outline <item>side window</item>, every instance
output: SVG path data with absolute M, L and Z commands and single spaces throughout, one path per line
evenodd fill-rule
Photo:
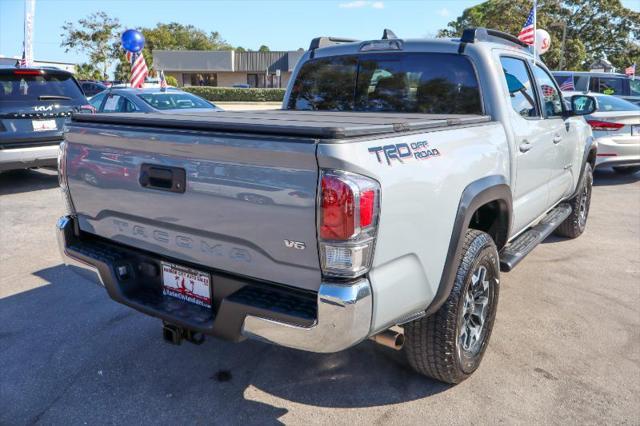
M 138 111 L 138 108 L 131 101 L 126 98 L 123 97 L 118 112 L 134 112 Z
M 630 85 L 630 95 L 633 96 L 640 96 L 640 79 L 637 80 L 635 79 L 629 81 Z
M 589 80 L 589 76 L 587 75 L 576 75 L 574 78 L 575 86 L 575 90 L 578 91 L 588 91 Z
M 600 77 L 598 83 L 598 87 L 594 90 L 597 92 L 609 95 L 624 95 L 623 84 L 623 78 L 606 78 Z
M 509 57 L 502 57 L 500 60 L 502 66 L 506 81 L 512 106 L 515 111 L 524 118 L 539 117 L 538 113 L 533 89 L 530 76 L 526 65 L 523 60 Z
M 118 95 L 113 94 L 108 96 L 104 105 L 103 112 L 119 112 L 120 105 L 122 101 L 122 97 Z
M 554 80 L 544 69 L 537 65 L 534 66 L 534 74 L 538 85 L 542 94 L 542 105 L 545 117 L 561 116 L 563 112 L 562 103 L 562 98 L 559 90 Z
M 106 95 L 103 93 L 104 94 L 99 94 L 93 97 L 89 100 L 89 103 L 97 110 L 99 110 L 103 100 Z

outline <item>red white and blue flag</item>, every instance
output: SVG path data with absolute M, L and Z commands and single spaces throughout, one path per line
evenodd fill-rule
M 575 89 L 574 83 L 573 81 L 573 77 L 568 77 L 566 80 L 561 83 L 560 88 L 561 91 L 574 91 Z
M 160 85 L 161 90 L 166 90 L 167 88 L 167 82 L 163 71 L 162 69 L 159 73 L 159 77 Z
M 635 76 L 636 69 L 636 65 L 634 62 L 634 64 L 626 68 L 625 69 L 625 74 L 628 76 Z
M 518 35 L 518 39 L 527 44 L 533 45 L 535 41 L 535 33 L 536 9 L 535 4 L 531 9 L 524 26 Z
M 148 69 L 142 52 L 138 52 L 134 53 L 128 51 L 126 54 L 127 59 L 131 65 L 131 74 L 130 81 L 131 87 L 138 88 L 142 88 L 144 84 L 146 78 L 148 74 Z

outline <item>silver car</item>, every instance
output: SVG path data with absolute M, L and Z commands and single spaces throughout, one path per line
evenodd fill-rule
M 202 98 L 192 94 L 178 89 L 170 88 L 163 90 L 159 88 L 146 88 L 142 89 L 132 88 L 113 88 L 101 92 L 89 99 L 89 103 L 95 108 L 98 113 L 109 112 L 107 113 L 122 112 L 167 112 L 171 113 L 190 112 L 206 112 L 221 111 L 221 109 L 210 102 Z
M 596 168 L 611 167 L 619 174 L 632 174 L 640 171 L 640 106 L 634 104 L 618 97 L 595 93 L 588 93 L 597 99 L 597 111 L 584 117 L 591 127 L 598 144 Z M 583 92 L 563 92 L 566 97 Z

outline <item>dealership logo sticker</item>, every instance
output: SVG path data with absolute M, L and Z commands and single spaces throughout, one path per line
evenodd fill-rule
M 430 147 L 429 143 L 425 141 L 419 141 L 421 142 L 393 144 L 389 145 L 372 147 L 367 149 L 370 153 L 375 155 L 379 163 L 382 163 L 384 159 L 388 165 L 392 165 L 392 161 L 397 161 L 402 164 L 410 160 L 423 160 L 441 155 L 438 149 Z

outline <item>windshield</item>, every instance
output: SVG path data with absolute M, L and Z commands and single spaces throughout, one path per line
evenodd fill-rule
M 482 113 L 479 87 L 473 67 L 468 59 L 460 55 L 433 53 L 388 53 L 341 56 L 311 60 L 303 65 L 296 79 L 286 109 L 299 110 L 353 111 L 426 113 L 443 114 L 478 114 Z
M 85 98 L 80 88 L 69 73 L 43 71 L 41 74 L 40 70 L 16 69 L 0 70 L 0 102 L 8 101 L 17 102 L 32 103 L 40 101 L 55 101 L 59 102 L 70 101 L 74 103 L 86 103 Z
M 183 109 L 203 108 L 214 109 L 215 107 L 210 103 L 203 99 L 191 94 L 183 92 L 161 92 L 157 93 L 146 93 L 138 95 L 141 99 L 154 108 L 160 110 Z
M 613 111 L 640 111 L 640 107 L 634 104 L 623 99 L 611 96 L 597 96 L 598 106 L 597 110 L 602 112 Z

